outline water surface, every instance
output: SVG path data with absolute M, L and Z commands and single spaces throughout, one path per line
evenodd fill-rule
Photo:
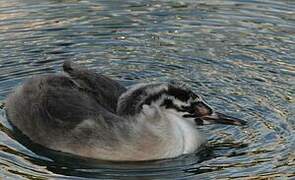
M 295 166 L 295 134 L 295 104 L 294 100 L 295 84 L 295 3 L 287 0 L 277 1 L 272 0 L 208 1 L 129 0 L 125 1 L 65 0 L 0 0 L 0 101 L 2 105 L 10 91 L 25 79 L 33 75 L 60 72 L 63 61 L 69 59 L 116 79 L 126 85 L 141 82 L 179 80 L 189 84 L 194 91 L 203 95 L 215 109 L 248 121 L 248 126 L 242 127 L 224 126 L 220 125 L 200 127 L 201 131 L 208 135 L 208 144 L 201 152 L 169 160 L 139 163 L 111 163 L 79 158 L 53 152 L 38 147 L 15 135 L 5 116 L 3 107 L 0 111 L 0 176 L 4 178 L 42 179 L 47 178 L 78 179 L 82 178 L 123 179 L 141 178 L 150 179 L 198 178 L 202 179 L 223 178 L 294 178 Z

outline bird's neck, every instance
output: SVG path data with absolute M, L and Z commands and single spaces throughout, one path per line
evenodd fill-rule
M 194 126 L 190 121 L 183 119 L 173 110 L 165 109 L 159 109 L 156 107 L 143 107 L 143 111 L 137 117 L 131 130 L 133 135 L 131 142 L 136 144 L 140 150 L 140 155 L 145 156 L 153 156 L 154 159 L 166 157 L 167 158 L 175 157 L 184 154 L 192 153 L 204 142 L 202 137 Z
M 196 126 L 194 122 L 187 119 L 183 119 L 181 115 L 179 113 L 172 109 L 165 109 L 167 110 L 163 111 L 164 116 L 163 116 L 169 124 L 170 127 L 169 130 L 171 132 L 171 136 L 170 138 L 174 137 L 175 141 L 173 141 L 174 145 L 179 144 L 180 142 L 182 149 L 182 154 L 185 154 L 194 152 L 204 141 L 203 137 L 201 135 L 196 128 Z

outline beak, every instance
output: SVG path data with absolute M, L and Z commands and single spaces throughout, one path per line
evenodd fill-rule
M 242 126 L 240 125 L 245 125 L 247 124 L 246 121 L 236 118 L 229 116 L 223 114 L 218 112 L 215 112 L 210 115 L 208 115 L 201 117 L 197 118 L 197 119 L 209 122 L 211 124 L 215 123 L 218 124 L 235 125 Z
M 237 125 L 241 126 L 242 125 L 246 125 L 246 121 L 236 118 L 229 116 L 223 114 L 218 112 L 214 112 L 212 108 L 203 101 L 199 101 L 193 105 L 191 113 L 192 113 L 195 118 L 195 122 L 199 125 L 208 124 L 214 124 L 214 123 L 218 124 Z

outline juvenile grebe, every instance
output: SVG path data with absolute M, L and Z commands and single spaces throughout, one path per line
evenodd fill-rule
M 204 140 L 197 130 L 195 125 L 201 125 L 205 123 L 218 123 L 236 125 L 242 125 L 246 122 L 214 111 L 203 101 L 201 97 L 190 90 L 175 83 L 153 83 L 139 84 L 127 89 L 112 79 L 66 61 L 62 67 L 67 74 L 44 75 L 32 77 L 16 89 L 13 93 L 8 96 L 6 104 L 8 118 L 15 127 L 34 142 L 51 149 L 91 158 L 116 161 L 134 161 L 151 160 L 176 157 L 185 154 L 192 153 L 197 150 Z

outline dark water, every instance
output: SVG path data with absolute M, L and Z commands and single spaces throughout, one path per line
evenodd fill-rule
M 193 1 L 189 0 L 179 1 L 144 1 L 46 0 L 0 0 L 0 101 L 2 105 L 8 93 L 21 82 L 32 75 L 59 72 L 63 60 L 70 59 L 117 79 L 126 85 L 139 82 L 160 81 L 175 79 L 186 82 L 197 92 L 203 95 L 211 105 L 220 111 L 242 118 L 249 122 L 247 127 L 211 126 L 201 127 L 202 131 L 208 135 L 208 144 L 202 152 L 170 160 L 140 163 L 114 163 L 76 158 L 37 148 L 16 137 L 8 123 L 2 107 L 0 118 L 0 177 L 7 178 L 42 179 L 46 178 L 77 179 L 81 178 L 124 179 L 154 179 L 199 178 L 206 179 L 219 178 L 268 178 L 291 179 L 295 174 L 295 137 L 294 133 L 295 121 L 295 2 L 290 0 L 274 1 L 245 0 L 235 1 Z

